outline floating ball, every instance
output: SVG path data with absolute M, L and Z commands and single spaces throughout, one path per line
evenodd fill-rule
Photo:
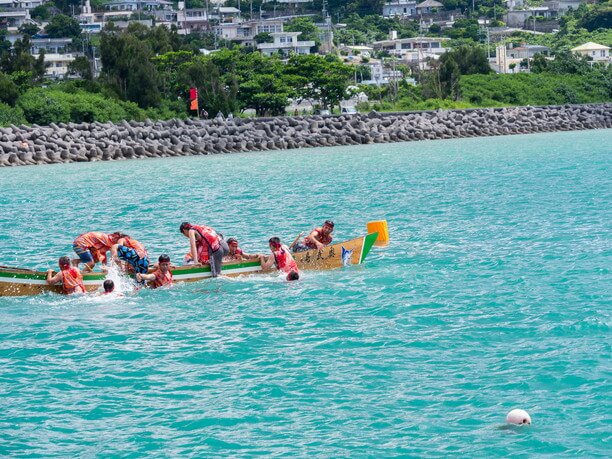
M 519 425 L 531 425 L 531 420 L 530 416 L 525 410 L 519 409 L 514 409 L 507 414 L 506 421 L 507 423 Z

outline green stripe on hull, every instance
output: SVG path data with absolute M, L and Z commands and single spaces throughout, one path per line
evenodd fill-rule
M 185 269 L 181 267 L 173 271 L 173 275 L 177 275 L 192 274 L 207 273 L 211 272 L 210 266 L 206 265 L 207 266 L 196 267 Z M 233 264 L 223 265 L 222 268 L 223 271 L 231 271 L 244 268 L 257 267 L 261 266 L 259 261 L 252 261 L 254 262 L 249 262 Z
M 31 273 L 21 273 L 1 272 L 0 270 L 0 277 L 11 279 L 22 279 L 41 280 L 46 281 L 46 274 Z M 107 275 L 103 274 L 88 274 L 84 275 L 84 281 L 100 280 L 104 280 Z

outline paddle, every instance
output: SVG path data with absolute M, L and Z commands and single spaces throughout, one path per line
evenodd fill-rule
M 298 234 L 298 235 L 289 247 L 290 250 L 296 245 L 298 241 L 302 236 L 304 233 L 303 231 Z

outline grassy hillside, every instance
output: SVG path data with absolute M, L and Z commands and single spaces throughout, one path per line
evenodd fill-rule
M 485 107 L 505 105 L 541 105 L 575 103 L 612 102 L 612 82 L 592 75 L 580 75 L 534 74 L 521 73 L 515 74 L 463 75 L 460 80 L 461 96 L 464 101 L 476 105 Z

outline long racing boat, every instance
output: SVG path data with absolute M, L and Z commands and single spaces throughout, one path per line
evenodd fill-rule
M 364 236 L 346 241 L 332 244 L 320 250 L 315 250 L 293 253 L 293 256 L 301 270 L 329 270 L 362 263 L 377 239 L 378 233 L 374 231 Z M 49 285 L 46 281 L 47 272 L 27 269 L 6 267 L 0 266 L 0 296 L 20 296 L 35 295 L 46 292 L 62 293 L 62 285 Z M 212 278 L 210 267 L 206 265 L 191 266 L 187 265 L 173 268 L 172 272 L 175 282 L 192 282 Z M 234 276 L 247 275 L 263 272 L 259 260 L 247 261 L 223 262 L 222 274 L 226 276 Z M 100 289 L 106 277 L 104 272 L 92 272 L 83 274 L 84 285 L 88 291 L 95 291 Z

